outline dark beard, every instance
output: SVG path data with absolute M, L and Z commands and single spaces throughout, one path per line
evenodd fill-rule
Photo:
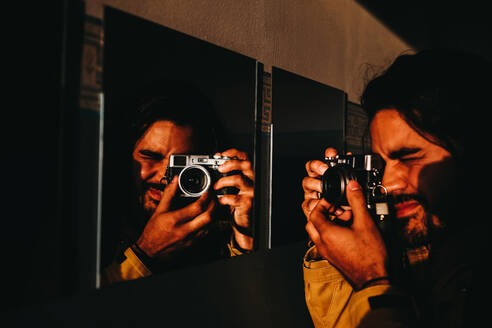
M 411 249 L 416 249 L 420 247 L 428 245 L 431 241 L 432 232 L 435 228 L 432 222 L 432 217 L 429 213 L 425 212 L 423 219 L 423 229 L 409 231 L 408 228 L 409 225 L 412 220 L 417 220 L 417 218 L 413 217 L 395 220 L 396 230 L 399 240 L 404 248 Z
M 402 247 L 409 249 L 416 249 L 420 247 L 429 245 L 430 244 L 435 233 L 442 229 L 442 227 L 438 227 L 434 224 L 433 217 L 429 210 L 426 199 L 417 194 L 406 194 L 394 196 L 392 200 L 394 204 L 412 200 L 417 201 L 423 208 L 424 213 L 418 213 L 414 216 L 406 218 L 399 218 L 395 219 L 395 231 Z M 417 229 L 409 230 L 409 225 L 414 225 L 421 226 Z M 420 214 L 423 218 L 419 218 Z
M 159 183 L 153 183 L 143 182 L 137 193 L 136 197 L 138 206 L 140 208 L 139 213 L 139 219 L 141 223 L 146 224 L 147 222 L 154 213 L 156 209 L 160 202 L 152 199 L 150 200 L 156 207 L 145 207 L 145 196 L 148 190 L 152 188 L 162 191 L 165 189 L 165 184 Z

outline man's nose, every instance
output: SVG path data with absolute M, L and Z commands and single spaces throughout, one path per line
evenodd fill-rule
M 391 163 L 387 163 L 385 168 L 383 177 L 382 182 L 383 186 L 387 189 L 388 194 L 396 194 L 400 193 L 407 188 L 408 182 L 407 177 L 408 173 L 405 168 L 400 165 Z
M 146 172 L 142 172 L 144 176 L 143 178 L 149 182 L 156 183 L 160 183 L 160 182 L 165 175 L 167 169 L 167 165 L 168 161 L 166 160 L 161 160 L 161 161 L 153 163 L 154 164 L 148 166 L 148 168 Z
M 169 160 L 165 159 L 161 161 L 156 173 L 157 177 L 159 180 L 160 181 L 164 178 L 167 170 L 168 161 Z

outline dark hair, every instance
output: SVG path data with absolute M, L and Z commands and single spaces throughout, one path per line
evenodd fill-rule
M 132 123 L 133 137 L 133 145 L 155 121 L 169 121 L 179 126 L 187 126 L 192 128 L 195 150 L 204 154 L 217 152 L 220 146 L 219 142 L 222 134 L 222 130 L 214 111 L 211 101 L 194 86 L 188 83 L 179 81 L 166 81 L 153 84 L 147 88 L 137 101 L 137 109 Z
M 468 120 L 473 117 L 479 119 L 477 112 L 486 110 L 488 98 L 484 98 L 489 92 L 491 73 L 491 63 L 480 56 L 443 49 L 439 50 L 425 50 L 413 55 L 406 54 L 399 56 L 385 72 L 368 83 L 361 98 L 361 104 L 368 114 L 370 121 L 380 109 L 396 109 L 413 129 L 430 141 L 439 145 L 446 149 L 454 156 L 462 156 L 464 152 L 467 134 L 471 132 L 472 126 Z

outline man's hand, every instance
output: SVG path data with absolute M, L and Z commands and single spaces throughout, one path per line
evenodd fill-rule
M 229 160 L 222 164 L 218 169 L 220 173 L 228 173 L 234 171 L 240 172 L 240 174 L 236 174 L 224 177 L 218 180 L 214 186 L 215 190 L 221 189 L 225 187 L 235 187 L 239 189 L 238 195 L 223 195 L 217 199 L 220 204 L 230 206 L 234 221 L 233 228 L 235 241 L 239 247 L 245 250 L 253 250 L 253 238 L 251 233 L 245 233 L 251 231 L 251 222 L 254 193 L 254 173 L 252 165 L 246 153 L 235 149 L 230 149 L 220 153 L 214 154 L 219 156 L 233 157 L 238 158 Z
M 321 256 L 326 259 L 336 267 L 345 275 L 355 288 L 359 288 L 370 280 L 388 276 L 387 267 L 388 258 L 385 245 L 379 231 L 366 207 L 364 196 L 360 185 L 355 181 L 349 181 L 346 197 L 352 209 L 344 211 L 339 209 L 335 210 L 333 206 L 323 199 L 320 200 L 310 214 L 306 229 L 311 239 L 316 245 Z M 341 225 L 329 220 L 332 215 L 346 222 L 349 217 L 353 220 L 351 225 Z
M 303 179 L 302 184 L 304 192 L 304 201 L 302 204 L 302 208 L 306 218 L 309 218 L 311 211 L 315 208 L 319 201 L 318 195 L 322 193 L 321 177 L 328 168 L 328 166 L 325 162 L 318 160 L 313 160 L 306 163 L 306 169 L 308 176 Z M 327 148 L 325 151 L 325 157 L 333 157 L 337 155 L 337 151 L 333 148 Z
M 349 183 L 346 196 L 351 209 L 337 208 L 323 199 L 319 199 L 318 194 L 322 192 L 321 177 L 328 168 L 327 164 L 316 159 L 305 164 L 308 176 L 303 179 L 303 187 L 305 195 L 302 208 L 308 220 L 306 229 L 311 239 L 317 247 L 319 254 L 342 272 L 357 289 L 372 279 L 388 276 L 387 267 L 388 257 L 385 245 L 380 233 L 367 209 L 364 196 L 360 186 L 355 180 Z M 333 157 L 337 155 L 336 149 L 328 147 L 325 151 L 325 157 Z
M 177 252 L 190 246 L 200 236 L 206 234 L 206 227 L 211 221 L 211 214 L 215 206 L 215 202 L 211 198 L 208 192 L 204 194 L 197 200 L 183 208 L 170 212 L 171 202 L 176 193 L 178 186 L 178 178 L 176 175 L 171 183 L 164 189 L 161 200 L 156 210 L 147 223 L 142 233 L 137 242 L 137 246 L 151 258 L 161 259 L 167 259 Z

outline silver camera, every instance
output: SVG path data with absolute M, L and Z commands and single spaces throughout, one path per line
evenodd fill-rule
M 219 166 L 228 160 L 237 158 L 207 155 L 190 155 L 176 154 L 170 156 L 168 167 L 167 168 L 165 178 L 169 184 L 175 176 L 178 175 L 179 188 L 181 197 L 199 197 L 208 190 L 216 181 L 222 177 L 237 174 L 239 174 L 239 171 L 233 171 L 223 174 L 218 171 Z M 239 189 L 232 187 L 227 187 L 215 191 L 218 197 L 227 194 L 237 194 Z

